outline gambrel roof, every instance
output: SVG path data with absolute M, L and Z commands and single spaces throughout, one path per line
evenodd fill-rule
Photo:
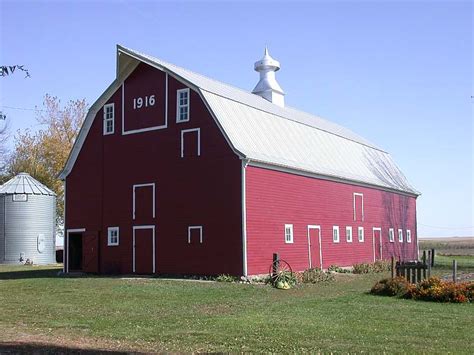
M 142 62 L 166 72 L 198 92 L 209 109 L 232 148 L 242 159 L 246 159 L 250 164 L 279 169 L 298 174 L 379 187 L 413 195 L 419 194 L 409 183 L 388 153 L 346 128 L 313 115 L 288 107 L 281 107 L 270 102 L 259 96 L 238 88 L 225 84 L 159 59 L 118 45 L 117 50 L 117 77 L 114 82 L 91 108 L 77 139 L 67 163 L 60 177 L 64 179 L 70 172 L 96 113 L 139 63 Z

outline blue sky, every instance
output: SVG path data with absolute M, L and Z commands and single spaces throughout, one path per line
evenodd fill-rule
M 286 93 L 286 104 L 318 115 L 348 127 L 389 152 L 414 186 L 424 194 L 418 198 L 418 226 L 420 236 L 474 235 L 473 198 L 473 74 L 472 62 L 473 8 L 470 1 L 319 1 L 307 2 L 285 1 L 276 2 L 180 1 L 0 1 L 0 65 L 24 64 L 29 70 L 32 78 L 24 79 L 21 73 L 0 79 L 0 110 L 7 114 L 12 132 L 28 128 L 37 129 L 34 111 L 7 108 L 12 107 L 30 109 L 41 105 L 46 92 L 64 100 L 85 98 L 91 105 L 115 77 L 115 44 L 121 44 L 158 57 L 244 89 L 251 90 L 259 79 L 252 64 L 261 57 L 265 44 L 282 66 L 276 77 Z

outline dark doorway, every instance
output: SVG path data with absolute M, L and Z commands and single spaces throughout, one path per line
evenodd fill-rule
M 69 259 L 68 261 L 69 271 L 82 271 L 83 248 L 82 245 L 82 233 L 70 233 L 69 236 L 69 247 L 68 245 L 69 251 Z

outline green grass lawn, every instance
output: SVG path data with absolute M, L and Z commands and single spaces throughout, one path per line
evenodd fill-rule
M 20 266 L 0 266 L 0 332 L 16 330 L 33 334 L 54 334 L 68 338 L 103 339 L 119 342 L 132 350 L 208 351 L 323 352 L 353 352 L 472 353 L 474 309 L 472 304 L 442 304 L 373 296 L 366 293 L 376 280 L 389 275 L 339 275 L 336 282 L 326 284 L 305 286 L 287 291 L 277 290 L 268 286 L 225 283 L 154 279 L 125 279 L 106 277 L 89 277 L 69 278 L 56 276 L 58 269 Z

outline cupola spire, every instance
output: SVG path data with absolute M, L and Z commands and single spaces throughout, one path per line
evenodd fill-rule
M 260 80 L 252 91 L 253 93 L 262 97 L 269 101 L 282 107 L 284 107 L 284 92 L 276 80 L 275 76 L 275 72 L 280 69 L 280 63 L 271 57 L 268 50 L 266 45 L 263 58 L 254 64 L 254 70 L 260 73 Z

